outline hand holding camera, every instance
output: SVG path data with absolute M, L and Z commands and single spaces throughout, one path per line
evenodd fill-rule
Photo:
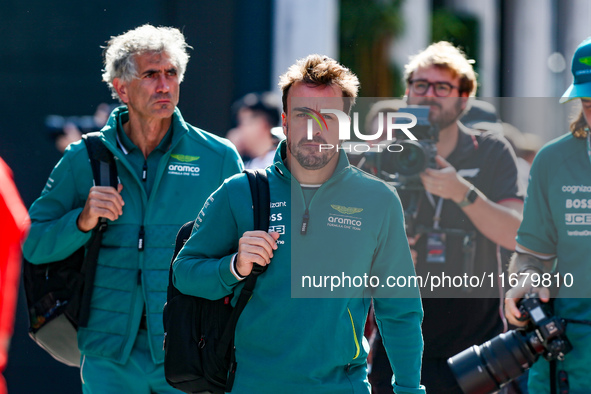
M 537 287 L 532 283 L 533 279 L 531 274 L 529 275 L 521 275 L 517 286 L 511 288 L 505 295 L 505 315 L 509 323 L 519 327 L 525 326 L 528 320 L 523 318 L 522 313 L 518 305 L 519 301 L 521 300 L 529 294 L 535 294 L 542 302 L 547 303 L 550 299 L 550 289 L 545 287 Z M 529 273 L 539 273 L 539 272 L 531 270 L 533 271 Z
M 566 354 L 572 350 L 572 346 L 565 333 L 566 329 L 565 320 L 555 316 L 551 313 L 549 305 L 540 301 L 537 293 L 528 293 L 518 303 L 518 316 L 527 321 L 525 327 L 503 333 L 479 346 L 475 345 L 448 359 L 448 364 L 452 370 L 460 386 L 465 393 L 490 393 L 496 391 L 520 375 L 532 366 L 541 355 L 548 360 L 562 360 Z
M 419 175 L 426 191 L 436 196 L 452 200 L 458 204 L 463 199 L 470 187 L 470 183 L 460 176 L 458 174 L 455 168 L 441 156 L 437 155 L 435 159 L 439 169 L 427 168 Z

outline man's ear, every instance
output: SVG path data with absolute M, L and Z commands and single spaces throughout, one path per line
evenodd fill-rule
M 283 111 L 281 115 L 282 119 L 282 127 L 284 135 L 287 137 L 288 132 L 287 117 L 286 113 L 284 112 Z
M 114 78 L 112 83 L 114 88 L 122 102 L 126 104 L 127 104 L 129 100 L 127 94 L 127 85 L 124 81 L 119 78 Z
M 471 98 L 468 92 L 462 92 L 460 96 L 460 97 L 462 101 L 462 105 L 461 108 L 463 112 L 466 108 L 468 103 Z

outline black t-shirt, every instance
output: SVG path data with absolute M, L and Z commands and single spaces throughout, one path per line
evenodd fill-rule
M 428 247 L 429 231 L 420 237 L 415 247 L 418 253 L 416 269 L 418 275 L 424 278 L 435 275 L 451 277 L 477 275 L 481 282 L 484 276 L 482 287 L 477 289 L 451 286 L 446 283 L 444 288 L 432 293 L 427 289 L 422 289 L 424 313 L 423 332 L 425 343 L 424 357 L 450 357 L 470 346 L 484 342 L 502 331 L 502 323 L 499 313 L 499 291 L 496 280 L 499 270 L 507 267 L 498 267 L 497 245 L 478 232 L 475 227 L 459 206 L 451 200 L 443 200 L 439 227 L 445 229 L 454 229 L 456 233 L 446 233 L 443 240 L 445 257 L 436 262 L 427 262 L 427 248 L 433 249 L 433 241 Z M 470 182 L 492 201 L 497 203 L 509 199 L 523 200 L 523 192 L 518 185 L 515 155 L 507 141 L 489 133 L 477 133 L 459 124 L 460 129 L 457 146 L 447 159 L 460 175 Z M 428 200 L 426 192 L 418 192 L 415 225 L 432 229 L 435 210 L 439 197 L 433 196 L 433 201 Z M 469 258 L 469 248 L 463 246 L 470 239 L 468 234 L 473 234 L 475 243 L 474 258 Z M 399 190 L 404 208 L 408 207 L 412 192 Z

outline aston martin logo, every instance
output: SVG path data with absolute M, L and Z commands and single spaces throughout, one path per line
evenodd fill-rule
M 201 157 L 197 156 L 194 156 L 178 154 L 171 154 L 171 157 L 176 159 L 182 162 L 192 162 L 197 160 Z
M 339 212 L 343 214 L 349 215 L 357 213 L 363 211 L 363 208 L 348 207 L 337 205 L 332 205 L 331 203 L 331 207 Z
M 585 58 L 581 58 L 580 57 L 579 62 L 586 65 L 591 65 L 591 57 L 583 57 Z

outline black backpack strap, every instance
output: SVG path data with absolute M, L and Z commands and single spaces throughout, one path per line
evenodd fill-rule
M 172 266 L 178 254 L 190 236 L 195 223 L 194 219 L 184 224 L 179 230 L 175 239 L 175 247 L 169 270 L 169 283 L 167 291 L 167 299 L 169 302 L 173 298 L 181 293 L 174 287 L 173 280 L 173 271 Z
M 110 186 L 117 187 L 118 181 L 117 174 L 117 170 L 114 157 L 111 151 L 105 146 L 100 137 L 101 133 L 99 132 L 94 132 L 83 135 L 83 137 L 88 153 L 93 174 L 94 186 Z
M 82 135 L 86 146 L 93 174 L 94 186 L 112 186 L 116 188 L 118 183 L 118 179 L 116 166 L 113 154 L 109 150 L 102 142 L 100 138 L 100 132 L 95 132 Z M 90 310 L 90 305 L 94 284 L 97 262 L 103 234 L 107 228 L 107 218 L 100 217 L 98 226 L 93 230 L 92 237 L 88 246 L 84 261 L 82 265 L 81 271 L 84 275 L 84 287 L 80 310 L 78 326 L 86 327 L 88 321 Z
M 252 295 L 258 276 L 266 270 L 267 266 L 261 266 L 255 264 L 251 273 L 245 280 L 245 284 L 241 292 L 220 340 L 220 345 L 218 349 L 223 352 L 230 351 L 230 364 L 228 377 L 225 390 L 229 392 L 232 388 L 235 374 L 236 366 L 234 346 L 234 335 L 237 322 L 241 314 Z M 268 178 L 265 170 L 244 170 L 248 178 L 252 196 L 253 204 L 253 209 L 254 229 L 267 232 L 269 227 L 270 205 L 270 195 Z M 218 354 L 224 358 L 225 354 Z
M 248 178 L 253 202 L 253 208 L 254 230 L 259 230 L 267 232 L 269 227 L 270 205 L 270 198 L 268 178 L 265 170 L 244 170 Z M 266 270 L 266 266 L 255 265 L 252 270 L 259 275 Z

